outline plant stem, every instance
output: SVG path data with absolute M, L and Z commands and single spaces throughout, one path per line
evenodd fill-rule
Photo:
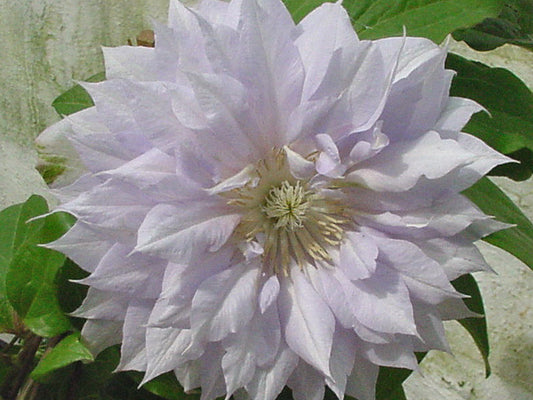
M 2 386 L 0 389 L 0 394 L 4 400 L 16 400 L 19 391 L 26 380 L 33 367 L 35 355 L 38 349 L 42 339 L 41 337 L 33 334 L 30 334 L 26 339 L 23 347 L 17 358 L 16 366 L 8 373 Z
M 71 375 L 70 379 L 70 383 L 67 394 L 65 400 L 74 400 L 77 398 L 77 394 L 79 379 L 81 375 L 82 369 L 82 363 L 78 361 L 74 365 L 74 370 Z

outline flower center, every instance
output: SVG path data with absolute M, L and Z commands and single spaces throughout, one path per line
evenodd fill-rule
M 236 206 L 243 215 L 240 223 L 235 232 L 237 240 L 256 241 L 262 245 L 263 249 L 262 257 L 264 269 L 273 273 L 288 275 L 292 265 L 296 263 L 302 269 L 308 265 L 318 266 L 318 262 L 331 262 L 330 249 L 342 243 L 345 227 L 349 222 L 346 209 L 340 201 L 324 194 L 333 191 L 315 188 L 308 181 L 295 179 L 291 174 L 283 151 L 274 151 L 271 158 L 259 161 L 255 169 L 256 179 L 251 179 L 250 183 L 226 194 L 229 199 L 228 204 Z
M 288 181 L 283 181 L 279 187 L 275 187 L 271 189 L 266 199 L 265 205 L 260 208 L 267 216 L 275 221 L 274 228 L 278 229 L 283 228 L 292 231 L 302 227 L 306 216 L 306 212 L 310 204 L 307 198 L 308 192 L 305 191 L 300 181 L 297 181 L 295 185 L 291 185 Z

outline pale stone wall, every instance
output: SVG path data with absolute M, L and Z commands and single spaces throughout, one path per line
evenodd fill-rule
M 124 44 L 142 30 L 150 27 L 151 17 L 164 22 L 168 0 L 22 0 L 0 2 L 0 94 L 0 208 L 25 200 L 30 193 L 45 193 L 44 183 L 33 169 L 36 159 L 32 141 L 41 130 L 59 119 L 50 105 L 55 97 L 70 87 L 76 79 L 83 79 L 103 69 L 100 45 L 112 46 Z M 448 330 L 455 357 L 435 352 L 429 355 L 421 367 L 425 377 L 414 374 L 405 385 L 409 400 L 443 399 L 448 400 L 474 399 L 493 400 L 533 400 L 533 272 L 512 257 L 487 245 L 481 248 L 499 275 L 478 276 L 486 304 L 492 350 L 491 360 L 494 374 L 485 380 L 481 358 L 468 335 L 455 323 L 449 324 Z M 491 55 L 486 62 L 511 68 L 533 86 L 533 54 L 514 48 L 505 48 Z M 499 178 L 498 183 L 512 196 L 529 216 L 533 219 L 533 181 L 517 184 Z M 459 49 L 464 54 L 469 50 Z
M 72 86 L 76 80 L 82 80 L 104 69 L 100 46 L 126 45 L 129 38 L 134 38 L 140 31 L 151 27 L 151 19 L 165 22 L 168 0 L 18 0 L 14 1 L 0 1 L 0 135 L 0 207 L 25 200 L 28 195 L 34 192 L 44 193 L 44 185 L 32 166 L 36 163 L 33 141 L 40 131 L 60 119 L 50 104 L 57 96 Z

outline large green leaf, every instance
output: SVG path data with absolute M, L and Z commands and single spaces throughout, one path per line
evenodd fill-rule
M 79 85 L 76 85 L 59 96 L 53 101 L 52 105 L 56 111 L 58 113 L 62 116 L 69 115 L 90 107 L 95 104 L 85 89 Z M 90 82 L 98 82 L 105 79 L 105 73 L 101 72 L 90 77 L 85 81 Z
M 32 371 L 31 376 L 35 380 L 40 381 L 52 372 L 78 361 L 94 361 L 94 357 L 86 346 L 82 343 L 79 331 L 64 338 L 47 354 L 42 358 L 36 368 Z
M 409 36 L 419 36 L 428 38 L 438 43 L 442 42 L 448 34 L 457 29 L 470 27 L 488 17 L 496 17 L 503 6 L 503 0 L 345 0 L 342 5 L 347 9 L 356 30 L 360 37 L 364 39 L 374 39 L 392 36 L 402 36 L 404 26 Z M 315 0 L 283 0 L 296 21 L 301 20 L 305 15 L 325 1 Z
M 360 37 L 364 39 L 374 39 L 402 35 L 405 26 L 408 35 L 426 37 L 440 44 L 451 32 L 457 29 L 471 26 L 481 21 L 485 18 L 498 15 L 503 5 L 502 1 L 498 0 L 369 0 L 358 0 L 343 3 L 348 10 L 354 22 L 354 26 Z
M 5 278 L 12 258 L 14 249 L 19 240 L 16 240 L 24 234 L 19 230 L 26 229 L 25 225 L 18 223 L 26 218 L 21 213 L 23 204 L 16 204 L 1 211 L 0 214 L 0 332 L 13 332 L 15 328 L 14 324 L 15 312 L 7 299 Z
M 508 43 L 522 46 L 526 48 L 533 49 L 533 1 L 529 0 L 506 0 L 505 5 L 498 17 L 486 19 L 472 28 L 459 30 L 453 35 L 456 40 L 463 40 L 471 47 L 477 50 L 484 51 L 491 50 L 504 44 Z
M 459 320 L 459 322 L 469 333 L 471 335 L 483 358 L 485 366 L 486 378 L 490 375 L 491 371 L 488 358 L 490 349 L 489 344 L 486 319 L 484 316 L 484 310 L 483 301 L 476 280 L 470 275 L 464 275 L 451 282 L 456 290 L 462 293 L 471 296 L 463 300 L 467 307 L 472 311 L 480 315 L 480 317 L 472 318 L 467 318 Z
M 464 130 L 480 138 L 496 150 L 509 155 L 521 150 L 529 154 L 533 149 L 533 93 L 522 81 L 508 70 L 501 68 L 493 68 L 478 62 L 474 62 L 454 54 L 449 54 L 446 63 L 447 68 L 455 70 L 457 74 L 452 83 L 450 94 L 454 96 L 471 98 L 486 108 L 489 114 L 481 112 L 474 115 L 466 126 Z M 508 175 L 513 178 L 527 178 L 533 170 L 533 164 L 530 157 L 526 156 L 520 159 L 521 164 L 511 164 L 506 167 L 506 171 L 512 171 Z
M 72 222 L 71 217 L 62 213 L 51 214 L 45 218 L 30 220 L 48 212 L 46 201 L 41 196 L 32 196 L 23 204 L 14 207 L 8 212 L 9 218 L 0 228 L 3 233 L 2 246 L 7 248 L 3 256 L 2 262 L 4 271 L 5 293 L 10 304 L 23 321 L 25 325 L 35 333 L 41 336 L 52 336 L 62 333 L 70 328 L 69 320 L 60 309 L 57 298 L 57 288 L 55 284 L 55 275 L 65 260 L 65 256 L 57 252 L 38 246 L 52 241 L 64 234 Z
M 497 220 L 517 226 L 491 234 L 483 239 L 488 242 L 503 249 L 516 257 L 533 269 L 533 225 L 517 206 L 508 198 L 506 194 L 487 178 L 483 178 L 463 193 L 480 208 L 486 214 L 494 216 Z

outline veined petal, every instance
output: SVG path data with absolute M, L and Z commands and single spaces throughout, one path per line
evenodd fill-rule
M 341 161 L 338 149 L 330 136 L 326 134 L 320 134 L 316 136 L 317 147 L 320 152 L 316 164 L 317 173 L 333 178 L 341 177 L 347 168 L 341 164 Z
M 199 264 L 189 265 L 180 265 L 169 263 L 164 274 L 162 287 L 160 295 L 155 304 L 149 322 L 149 326 L 160 327 L 171 327 L 183 329 L 190 329 L 190 315 L 193 297 L 201 284 L 207 279 L 226 269 L 231 265 L 229 261 L 233 253 L 233 249 L 224 249 L 215 253 L 211 253 L 199 260 Z M 196 267 L 201 264 L 201 268 Z
M 198 344 L 194 342 L 191 331 L 187 329 L 182 330 L 173 328 L 158 328 L 148 327 L 146 330 L 146 352 L 147 360 L 146 373 L 141 384 L 145 383 L 166 372 L 174 369 L 183 363 L 183 360 L 194 359 L 203 354 L 203 349 Z
M 118 320 L 123 321 L 125 317 L 128 308 L 129 300 L 128 296 L 117 296 L 112 292 L 107 292 L 99 290 L 93 288 L 89 288 L 88 295 L 80 306 L 71 315 L 82 318 L 90 319 L 109 320 Z
M 324 302 L 302 273 L 295 268 L 292 272 L 291 279 L 282 279 L 278 302 L 282 326 L 287 343 L 293 351 L 326 376 L 330 376 L 329 361 L 335 325 L 334 317 L 329 308 Z
M 230 333 L 234 333 L 245 326 L 252 317 L 256 306 L 255 302 L 259 272 L 258 266 L 239 264 L 204 281 L 199 287 L 192 301 L 191 320 L 191 329 L 196 336 L 205 337 L 210 341 L 217 341 L 222 339 Z
M 323 376 L 314 368 L 305 362 L 301 361 L 300 362 L 289 379 L 288 385 L 292 390 L 292 395 L 295 400 L 322 400 L 324 397 L 325 389 Z
M 282 390 L 286 383 L 288 378 L 294 370 L 298 362 L 298 356 L 290 350 L 288 346 L 285 344 L 281 346 L 275 359 L 271 366 L 263 368 L 257 370 L 252 381 L 247 384 L 245 388 L 253 400 L 274 400 Z
M 155 202 L 146 195 L 146 194 L 131 186 L 117 182 L 108 181 L 82 194 L 69 202 L 56 208 L 57 211 L 64 211 L 69 212 L 80 220 L 89 225 L 106 230 L 117 237 L 125 237 L 130 236 L 136 232 L 144 218 Z
M 101 232 L 82 222 L 78 221 L 68 232 L 56 241 L 43 245 L 43 247 L 50 248 L 65 254 L 85 270 L 92 273 L 96 268 L 95 260 L 100 260 L 114 244 L 111 240 L 102 236 Z
M 437 304 L 451 297 L 463 297 L 453 288 L 444 272 L 437 262 L 429 258 L 415 245 L 410 242 L 401 240 L 380 238 L 374 238 L 380 250 L 380 260 L 384 263 L 402 274 L 402 278 L 409 289 L 411 294 L 426 302 L 433 304 Z
M 260 293 L 259 300 L 259 304 L 261 313 L 265 313 L 265 312 L 276 300 L 280 290 L 280 284 L 278 279 L 276 275 L 272 275 L 265 283 L 262 288 Z
M 432 179 L 440 178 L 454 169 L 465 165 L 475 160 L 475 155 L 461 147 L 455 140 L 442 139 L 437 132 L 428 132 L 417 139 L 410 141 L 391 144 L 384 149 L 377 155 L 363 162 L 352 172 L 347 175 L 348 180 L 377 191 L 388 191 L 393 192 L 406 191 L 413 187 L 422 176 Z
M 301 32 L 295 42 L 298 47 L 306 73 L 302 97 L 306 99 L 325 96 L 337 96 L 348 83 L 347 79 L 351 78 L 357 65 L 358 53 L 365 46 L 360 44 L 354 31 L 347 13 L 340 3 L 326 3 L 317 8 L 307 15 L 298 25 L 298 30 Z M 326 78 L 335 72 L 336 84 Z
M 85 323 L 82 329 L 81 334 L 91 352 L 95 356 L 97 355 L 106 348 L 122 342 L 122 335 L 123 321 L 98 320 L 98 319 L 93 320 L 89 319 Z
M 145 325 L 148 319 L 153 303 L 150 301 L 134 301 L 129 304 L 125 317 L 123 329 L 123 338 L 121 349 L 121 357 L 120 362 L 115 371 L 135 370 L 140 371 L 145 371 L 147 363 L 145 329 L 138 329 Z
M 216 203 L 203 202 L 194 206 L 180 207 L 165 204 L 161 204 L 153 208 L 147 215 L 139 229 L 138 238 L 138 243 L 135 250 L 156 256 L 163 257 L 177 263 L 188 262 L 194 254 L 202 254 L 206 251 L 214 252 L 221 248 L 229 237 L 240 220 L 240 216 L 236 214 L 217 214 L 215 209 L 203 209 L 203 207 L 217 207 Z M 189 215 L 183 215 L 188 211 Z
M 356 355 L 352 372 L 348 379 L 347 379 L 346 394 L 355 397 L 360 400 L 375 400 L 375 388 L 379 370 L 379 367 L 360 356 Z
M 351 374 L 354 367 L 354 363 L 356 354 L 357 343 L 350 331 L 337 327 L 334 337 L 330 364 L 332 375 L 332 379 L 326 379 L 327 384 L 337 396 L 339 399 L 343 399 L 346 391 L 348 378 Z
M 378 255 L 378 249 L 374 241 L 365 234 L 353 232 L 354 233 L 348 233 L 345 240 L 340 247 L 339 262 L 339 266 L 347 277 L 352 280 L 369 278 L 374 273 L 376 266 L 376 259 Z
M 138 254 L 129 255 L 131 248 L 116 243 L 102 258 L 94 272 L 89 277 L 76 281 L 80 283 L 105 291 L 116 292 L 134 295 L 144 298 L 157 298 L 161 290 L 161 283 L 163 279 L 163 273 L 166 263 L 162 260 L 156 259 Z
M 391 333 L 400 333 L 416 335 L 416 326 L 413 315 L 411 300 L 410 300 L 408 288 L 401 278 L 399 273 L 386 268 L 376 269 L 376 273 L 366 280 L 352 281 L 354 287 L 353 294 L 353 304 L 355 316 L 361 323 L 370 328 L 380 332 Z

